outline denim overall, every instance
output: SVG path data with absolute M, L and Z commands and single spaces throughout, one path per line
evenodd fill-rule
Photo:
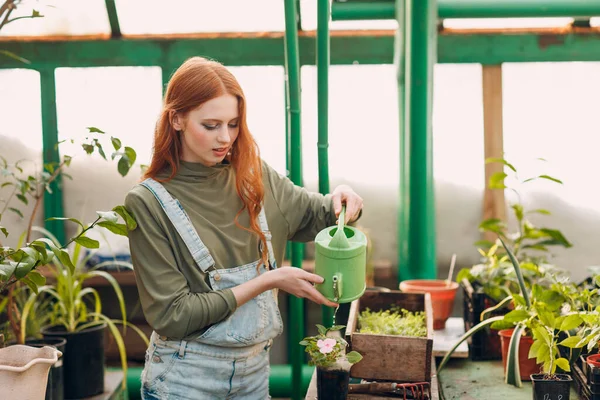
M 269 350 L 273 339 L 282 333 L 283 325 L 278 307 L 276 290 L 270 290 L 262 293 L 241 306 L 228 318 L 211 326 L 194 340 L 170 340 L 153 332 L 146 355 L 146 361 L 142 376 L 142 399 L 188 399 L 192 400 L 215 399 L 270 399 L 268 386 L 269 376 Z M 178 200 L 174 199 L 161 184 L 151 178 L 140 183 L 152 192 L 184 241 L 199 268 L 209 274 L 210 284 L 213 290 L 220 290 L 237 286 L 256 277 L 259 260 L 242 266 L 217 270 L 212 256 L 201 240 Z M 266 235 L 270 268 L 277 268 L 272 247 L 271 238 L 263 208 L 258 217 L 261 230 Z M 264 273 L 268 270 L 262 264 L 259 272 Z

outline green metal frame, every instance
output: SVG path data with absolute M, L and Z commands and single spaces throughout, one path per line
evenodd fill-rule
M 297 15 L 296 0 L 285 0 L 285 62 L 287 81 L 287 111 L 289 131 L 290 164 L 290 176 L 293 183 L 299 186 L 303 186 L 302 167 L 301 121 L 301 90 Z M 289 295 L 288 300 L 289 317 L 288 322 L 288 355 L 291 365 L 291 394 L 293 400 L 299 400 L 303 398 L 302 389 L 302 366 L 304 362 L 304 349 L 298 344 L 304 337 L 305 332 L 304 319 L 304 299 Z M 291 263 L 293 267 L 301 268 L 304 256 L 304 243 L 292 242 L 291 247 Z
M 398 25 L 403 33 L 397 38 L 403 41 L 401 48 L 402 52 L 396 56 L 396 64 L 402 69 L 398 71 L 401 80 L 399 93 L 402 97 L 399 102 L 401 119 L 400 128 L 400 199 L 398 233 L 398 280 L 436 278 L 436 250 L 434 186 L 433 166 L 432 113 L 433 83 L 433 67 L 436 62 L 436 0 L 406 0 L 399 6 Z
M 600 15 L 600 3 L 596 0 L 438 0 L 437 15 L 439 19 L 462 18 L 468 19 L 477 18 L 526 18 L 549 17 L 588 17 Z M 390 20 L 395 19 L 396 6 L 394 1 L 348 1 L 342 2 L 334 1 L 332 5 L 332 20 Z
M 51 68 L 40 69 L 41 105 L 43 139 L 43 160 L 44 164 L 54 163 L 58 164 L 60 161 L 60 156 L 58 148 L 58 139 L 56 97 L 55 70 Z M 52 193 L 44 191 L 44 214 L 45 218 L 54 217 L 64 217 L 63 199 L 61 185 L 61 177 L 59 176 L 50 186 Z M 45 221 L 45 228 L 52 232 L 60 243 L 66 243 L 65 225 L 63 220 Z
M 130 66 L 159 66 L 170 68 L 193 56 L 207 55 L 231 66 L 254 65 L 285 65 L 283 34 L 275 34 L 270 37 L 159 39 L 155 38 L 133 39 L 57 41 L 0 41 L 0 47 L 32 61 L 27 64 L 8 58 L 1 58 L 0 69 L 15 68 L 35 69 L 65 67 Z M 438 63 L 466 63 L 497 64 L 501 62 L 543 62 L 600 61 L 600 28 L 579 28 L 574 30 L 552 29 L 495 32 L 439 31 L 437 45 Z M 394 55 L 394 31 L 354 34 L 346 32 L 332 34 L 330 41 L 330 65 L 373 64 L 392 64 Z M 315 35 L 305 33 L 298 38 L 300 53 L 300 65 L 315 65 L 317 56 Z
M 318 112 L 318 141 L 317 145 L 318 159 L 318 172 L 319 192 L 323 194 L 330 194 L 330 188 L 328 150 L 329 106 L 329 75 L 330 53 L 329 21 L 330 19 L 330 5 L 329 0 L 318 0 L 317 7 L 317 41 L 316 39 L 317 53 L 316 61 L 317 67 L 317 76 L 318 96 L 317 100 Z M 325 327 L 333 322 L 334 313 L 332 307 L 322 306 L 322 322 Z

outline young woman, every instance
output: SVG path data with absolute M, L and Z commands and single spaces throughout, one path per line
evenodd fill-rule
M 242 89 L 232 74 L 219 63 L 196 57 L 186 61 L 173 75 L 168 85 L 161 114 L 156 126 L 152 161 L 142 181 L 127 194 L 125 205 L 137 220 L 138 227 L 130 233 L 130 246 L 141 303 L 146 318 L 153 330 L 142 377 L 142 398 L 147 399 L 268 399 L 269 351 L 272 340 L 282 332 L 283 327 L 277 303 L 277 289 L 331 307 L 337 306 L 323 297 L 313 286 L 324 279 L 299 268 L 281 266 L 287 240 L 307 242 L 313 240 L 319 231 L 333 224 L 345 203 L 347 223 L 356 220 L 362 209 L 362 200 L 349 186 L 339 186 L 328 196 L 308 192 L 280 175 L 260 159 L 258 149 L 246 123 L 246 103 Z

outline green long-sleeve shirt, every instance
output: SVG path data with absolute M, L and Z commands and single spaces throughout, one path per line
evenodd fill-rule
M 130 249 L 142 308 L 149 325 L 160 334 L 173 339 L 185 339 L 197 337 L 209 326 L 230 316 L 238 306 L 231 289 L 212 291 L 209 283 L 208 274 L 203 273 L 194 261 L 183 241 L 154 196 L 149 190 L 138 184 L 126 195 L 125 206 L 137 220 L 138 227 L 129 233 Z M 209 167 L 200 164 L 181 161 L 179 172 L 173 179 L 163 184 L 169 193 L 180 201 L 190 218 L 193 225 L 215 261 L 217 269 L 234 267 L 253 262 L 260 258 L 257 236 L 236 226 L 233 219 L 242 206 L 235 187 L 235 173 L 231 165 L 225 164 Z M 263 180 L 265 188 L 264 205 L 277 264 L 281 267 L 287 240 L 307 242 L 312 240 L 321 229 L 334 224 L 336 219 L 330 195 L 311 193 L 295 185 L 263 162 Z M 244 226 L 249 227 L 249 216 L 245 211 L 238 220 Z

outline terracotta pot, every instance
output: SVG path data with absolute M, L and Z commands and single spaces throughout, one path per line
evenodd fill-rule
M 593 354 L 588 356 L 587 355 L 586 361 L 589 365 L 596 368 L 600 368 L 600 354 Z
M 519 365 L 521 380 L 524 381 L 530 381 L 532 375 L 540 373 L 541 366 L 537 364 L 535 358 L 529 359 L 528 356 L 530 349 L 533 343 L 533 338 L 529 336 L 521 336 L 519 347 Z M 504 368 L 504 372 L 506 375 L 506 367 L 508 350 L 510 342 L 514 329 L 505 329 L 498 332 L 501 340 L 502 354 L 502 359 Z
M 455 297 L 458 286 L 458 282 L 448 282 L 444 280 L 405 280 L 400 283 L 399 288 L 402 292 L 411 293 L 430 293 L 433 311 L 433 330 L 439 330 L 444 329 L 447 320 L 452 313 Z
M 45 397 L 49 371 L 51 366 L 55 364 L 62 353 L 55 348 L 47 346 L 39 348 L 23 345 L 14 345 L 0 349 L 0 386 L 3 398 L 12 399 L 18 399 L 43 400 Z

